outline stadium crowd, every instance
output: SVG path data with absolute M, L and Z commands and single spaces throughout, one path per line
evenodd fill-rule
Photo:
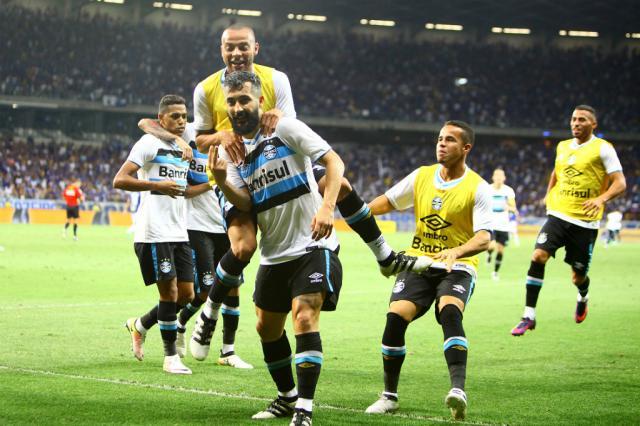
M 125 192 L 112 189 L 111 184 L 113 177 L 126 157 L 129 147 L 116 141 L 99 145 L 86 145 L 67 143 L 37 143 L 31 138 L 24 139 L 5 135 L 0 138 L 0 199 L 20 198 L 59 199 L 63 186 L 75 177 L 83 181 L 83 190 L 88 201 L 125 201 L 127 196 Z M 496 146 L 478 143 L 469 157 L 469 165 L 489 182 L 494 168 L 504 167 L 507 177 L 507 184 L 513 187 L 520 213 L 524 216 L 545 216 L 545 208 L 542 202 L 553 162 L 555 143 L 518 143 L 514 141 L 504 141 Z M 332 145 L 343 159 L 347 167 L 345 174 L 366 200 L 371 200 L 419 166 L 436 162 L 433 146 L 377 144 L 372 145 L 338 144 Z M 640 149 L 637 145 L 618 143 L 616 147 L 627 181 L 626 195 L 608 204 L 608 209 L 617 208 L 624 212 L 626 219 L 640 220 Z
M 567 126 L 567 111 L 579 103 L 593 104 L 600 112 L 600 130 L 605 131 L 640 131 L 640 87 L 635 80 L 640 64 L 640 55 L 624 49 L 606 52 L 587 47 L 565 51 L 546 45 L 533 48 L 515 48 L 502 44 L 449 44 L 375 40 L 362 36 L 269 34 L 257 31 L 262 47 L 258 62 L 275 66 L 289 75 L 298 112 L 302 116 L 327 116 L 345 118 L 384 119 L 438 123 L 454 116 L 475 125 L 511 127 L 562 128 Z M 113 105 L 154 104 L 168 89 L 189 98 L 199 79 L 222 67 L 216 34 L 191 29 L 168 26 L 163 28 L 119 22 L 105 16 L 63 18 L 54 10 L 39 12 L 10 6 L 0 9 L 0 44 L 4 59 L 0 63 L 0 94 L 93 100 Z M 460 76 L 468 79 L 467 85 L 456 86 L 453 81 Z

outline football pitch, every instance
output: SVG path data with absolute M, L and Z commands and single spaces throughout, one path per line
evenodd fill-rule
M 262 358 L 251 297 L 258 258 L 249 266 L 241 293 L 241 317 L 236 343 L 237 354 L 257 368 L 250 370 L 237 370 L 215 364 L 222 337 L 220 329 L 214 334 L 210 358 L 198 363 L 188 354 L 184 361 L 193 371 L 193 376 L 173 376 L 162 372 L 162 346 L 157 326 L 148 333 L 143 363 L 131 355 L 129 336 L 122 324 L 128 318 L 142 314 L 157 302 L 157 290 L 143 286 L 131 239 L 121 227 L 79 227 L 79 242 L 61 238 L 61 226 L 0 224 L 0 322 L 4 334 L 0 340 L 0 424 L 120 423 L 137 424 L 209 424 L 218 425 L 259 424 L 249 419 L 275 396 L 275 389 Z M 625 243 L 605 249 L 598 241 L 591 269 L 590 311 L 587 320 L 578 326 L 573 319 L 577 291 L 570 282 L 570 267 L 561 261 L 564 251 L 548 264 L 539 303 L 537 329 L 517 339 L 509 334 L 523 312 L 524 281 L 534 240 L 526 238 L 519 247 L 508 246 L 499 282 L 490 279 L 490 269 L 482 263 L 478 282 L 463 321 L 469 342 L 467 390 L 469 405 L 466 424 L 638 424 L 640 413 L 640 243 Z M 442 332 L 431 311 L 409 327 L 406 343 L 408 350 L 400 381 L 400 410 L 396 415 L 368 416 L 363 411 L 382 392 L 381 340 L 389 294 L 394 281 L 380 276 L 372 256 L 355 234 L 340 233 L 344 279 L 338 311 L 321 314 L 324 362 L 315 400 L 314 423 L 320 425 L 400 425 L 449 423 L 450 416 L 443 402 L 450 385 L 442 348 Z M 410 234 L 388 234 L 387 239 L 400 250 L 410 241 Z M 286 425 L 288 420 L 264 421 L 266 425 Z M 293 334 L 289 323 L 287 330 L 294 348 Z

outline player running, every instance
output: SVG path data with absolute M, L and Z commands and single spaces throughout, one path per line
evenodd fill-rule
M 492 201 L 492 240 L 487 251 L 487 264 L 491 264 L 493 251 L 496 251 L 494 270 L 491 277 L 495 280 L 499 279 L 498 272 L 502 262 L 505 248 L 509 240 L 509 234 L 512 229 L 510 218 L 510 214 L 518 215 L 515 200 L 515 193 L 512 188 L 504 184 L 506 177 L 503 169 L 499 168 L 494 170 L 492 177 L 492 184 L 490 185 Z

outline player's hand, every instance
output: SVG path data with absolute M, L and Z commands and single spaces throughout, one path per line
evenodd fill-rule
M 260 124 L 261 126 L 261 133 L 267 137 L 271 136 L 274 132 L 277 124 L 280 119 L 284 114 L 281 110 L 275 108 L 268 111 L 262 113 Z
M 320 208 L 314 217 L 311 224 L 312 238 L 316 241 L 330 236 L 333 228 L 334 218 L 333 211 L 329 208 L 323 205 Z
M 219 146 L 211 147 L 209 148 L 208 159 L 208 166 L 213 174 L 215 180 L 218 185 L 224 185 L 226 181 L 227 173 L 227 161 L 219 157 Z
M 165 180 L 163 181 L 156 182 L 156 186 L 155 191 L 156 191 L 174 198 L 177 196 L 183 195 L 186 188 L 182 186 L 171 180 Z
M 459 250 L 456 247 L 451 249 L 446 249 L 432 256 L 435 261 L 444 263 L 446 267 L 447 272 L 452 272 L 452 267 L 455 262 L 460 256 Z
M 229 131 L 221 131 L 218 132 L 220 139 L 221 137 L 220 143 L 224 148 L 232 162 L 237 165 L 244 163 L 246 153 L 243 141 L 241 136 L 233 132 Z
M 177 136 L 175 139 L 176 144 L 178 145 L 182 152 L 182 161 L 186 161 L 191 162 L 193 158 L 193 151 L 192 149 L 186 141 L 181 137 Z
M 595 197 L 597 198 L 590 199 L 584 202 L 582 205 L 585 214 L 591 218 L 597 217 L 598 213 L 605 203 L 604 200 L 599 197 Z

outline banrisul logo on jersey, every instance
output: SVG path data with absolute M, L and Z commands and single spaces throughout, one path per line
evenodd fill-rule
M 253 174 L 251 181 L 248 186 L 250 192 L 254 192 L 259 191 L 277 180 L 283 179 L 292 175 L 286 161 L 282 161 L 282 164 L 278 167 L 271 169 L 263 168 L 258 172 Z

